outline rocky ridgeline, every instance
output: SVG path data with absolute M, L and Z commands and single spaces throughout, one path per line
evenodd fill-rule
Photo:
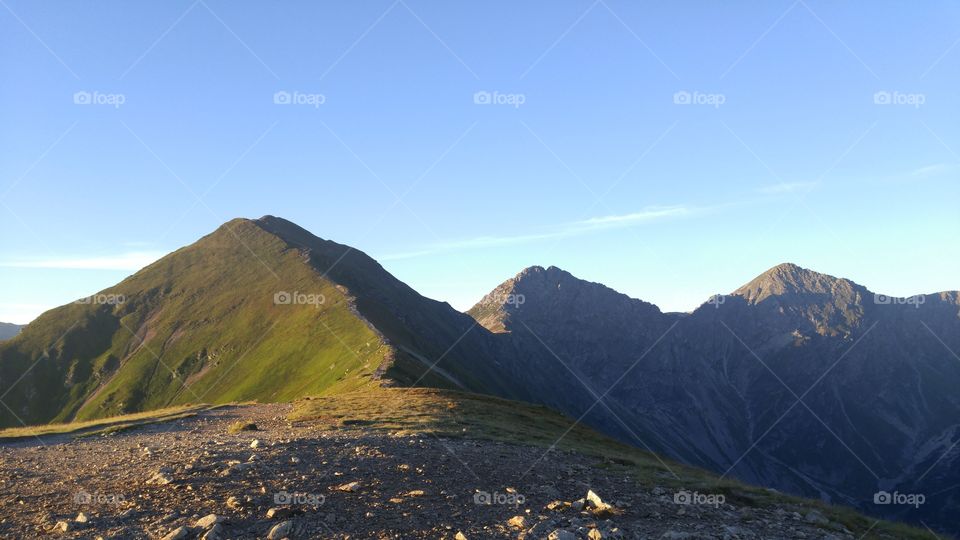
M 730 539 L 794 538 L 852 540 L 855 536 L 817 511 L 790 505 L 752 507 L 726 501 L 723 494 L 698 494 L 669 487 L 669 472 L 657 473 L 654 483 L 636 479 L 614 464 L 574 453 L 487 441 L 437 439 L 432 436 L 403 436 L 337 428 L 319 424 L 291 425 L 285 419 L 286 405 L 262 405 L 207 411 L 196 417 L 110 436 L 73 440 L 30 441 L 0 445 L 0 538 L 200 539 L 204 540 L 310 538 L 420 538 L 470 540 L 496 538 L 569 540 L 628 539 Z M 245 430 L 229 433 L 231 423 L 241 418 L 249 422 Z

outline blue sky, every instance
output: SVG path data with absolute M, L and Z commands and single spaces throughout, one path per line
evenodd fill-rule
M 529 265 L 554 265 L 674 311 L 691 310 L 713 293 L 730 291 L 775 264 L 786 261 L 855 280 L 876 291 L 899 295 L 958 289 L 960 224 L 960 5 L 953 2 L 895 3 L 791 1 L 742 4 L 673 1 L 662 5 L 615 1 L 443 3 L 412 0 L 265 3 L 198 0 L 140 3 L 1 0 L 0 16 L 0 320 L 24 323 L 47 309 L 114 284 L 146 262 L 195 240 L 233 217 L 283 216 L 326 238 L 361 248 L 421 293 L 465 309 L 500 282 Z

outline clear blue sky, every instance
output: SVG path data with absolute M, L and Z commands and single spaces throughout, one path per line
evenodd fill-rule
M 880 292 L 902 295 L 960 288 L 960 4 L 946 1 L 903 3 L 772 1 L 734 7 L 730 3 L 538 2 L 231 2 L 216 0 L 135 3 L 1 0 L 0 19 L 0 320 L 23 323 L 46 309 L 110 286 L 150 259 L 190 243 L 232 217 L 284 216 L 318 235 L 361 248 L 422 293 L 465 309 L 498 283 L 530 265 L 555 265 L 671 310 L 691 310 L 713 293 L 729 291 L 784 260 L 849 278 Z M 278 91 L 301 103 L 274 103 Z

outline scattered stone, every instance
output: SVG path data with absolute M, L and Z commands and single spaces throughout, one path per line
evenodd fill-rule
M 207 531 L 201 536 L 201 540 L 221 540 L 223 537 L 223 527 L 221 524 L 217 523 Z
M 290 521 L 284 521 L 273 526 L 268 533 L 267 538 L 269 540 L 280 540 L 289 535 L 293 528 L 293 523 Z
M 249 444 L 250 448 L 255 449 L 259 447 L 261 443 L 260 443 L 259 439 L 253 439 L 253 441 Z
M 288 507 L 274 507 L 267 510 L 266 517 L 269 519 L 284 519 L 292 515 L 293 513 L 292 509 Z
M 457 540 L 468 540 L 467 538 L 462 532 L 458 531 L 455 536 L 454 539 Z
M 587 536 L 588 540 L 602 540 L 603 536 L 601 532 L 597 529 L 592 529 L 588 532 Z
M 162 470 L 155 473 L 145 482 L 149 485 L 166 485 L 172 483 L 173 479 L 168 472 Z
M 822 513 L 817 510 L 812 510 L 804 516 L 804 520 L 809 523 L 820 525 L 827 525 L 829 521 Z
M 518 515 L 513 517 L 508 520 L 508 525 L 514 528 L 522 530 L 527 529 L 527 524 L 526 519 L 523 515 Z
M 420 497 L 424 495 L 426 493 L 422 490 L 413 490 L 406 493 L 405 496 L 410 497 Z
M 89 517 L 83 512 L 79 512 L 75 519 L 74 520 L 75 522 L 81 524 L 85 524 L 89 523 Z
M 183 539 L 187 537 L 189 532 L 185 526 L 182 526 L 175 529 L 162 538 L 162 540 L 179 540 Z
M 359 482 L 354 481 L 348 483 L 342 484 L 334 487 L 335 490 L 345 492 L 354 492 L 358 490 L 360 485 Z
M 576 534 L 572 532 L 565 529 L 557 529 L 552 532 L 547 536 L 548 540 L 577 540 Z
M 235 510 L 239 510 L 242 506 L 241 501 L 235 496 L 230 496 L 226 502 L 227 507 Z
M 56 531 L 65 533 L 70 531 L 74 529 L 69 522 L 65 521 L 60 521 L 55 524 L 54 529 Z
M 193 526 L 204 529 L 207 529 L 221 522 L 222 518 L 215 514 L 210 514 L 197 520 Z
M 616 507 L 604 502 L 593 490 L 588 490 L 586 498 L 586 505 L 590 508 L 593 515 L 597 517 L 609 517 L 617 513 Z

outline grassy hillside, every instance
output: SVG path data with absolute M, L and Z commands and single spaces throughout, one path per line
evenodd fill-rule
M 249 220 L 233 220 L 201 240 L 166 257 L 84 303 L 71 304 L 46 312 L 15 338 L 0 345 L 0 393 L 13 410 L 0 409 L 0 426 L 89 419 L 188 403 L 246 400 L 288 400 L 308 394 L 357 388 L 372 383 L 372 376 L 392 352 L 370 326 L 358 316 L 345 289 L 326 279 L 303 260 L 302 254 Z

